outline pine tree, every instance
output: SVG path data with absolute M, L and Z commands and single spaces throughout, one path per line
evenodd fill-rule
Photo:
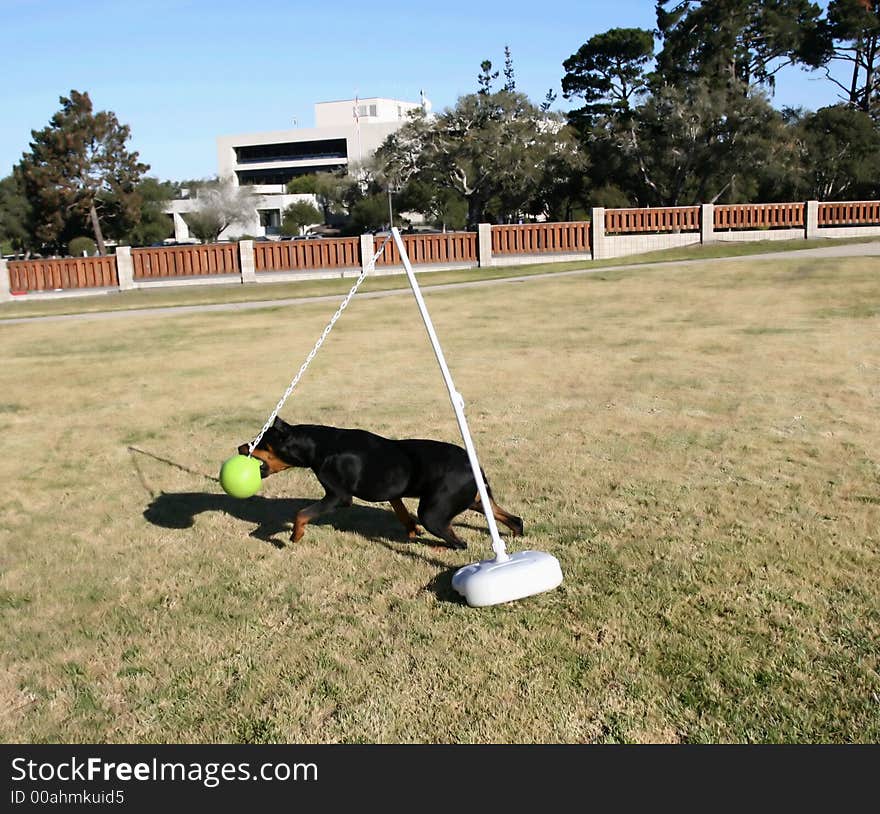
M 93 231 L 100 254 L 105 254 L 104 229 L 109 226 L 120 234 L 137 223 L 140 217 L 140 198 L 136 189 L 141 177 L 150 167 L 138 161 L 138 154 L 125 148 L 130 136 L 129 126 L 120 124 L 112 111 L 95 112 L 88 94 L 72 90 L 69 97 L 60 97 L 61 108 L 43 130 L 33 130 L 30 151 L 24 154 L 15 171 L 31 209 L 29 229 L 36 243 L 57 249 L 85 231 Z
M 503 74 L 505 78 L 505 83 L 503 87 L 503 91 L 511 92 L 515 91 L 516 87 L 515 76 L 511 52 L 509 46 L 505 45 L 504 52 L 505 57 Z
M 482 95 L 488 95 L 492 92 L 491 87 L 492 83 L 499 75 L 499 71 L 492 72 L 492 62 L 489 60 L 485 60 L 480 64 L 481 72 L 478 76 L 478 83 L 480 88 L 478 93 Z

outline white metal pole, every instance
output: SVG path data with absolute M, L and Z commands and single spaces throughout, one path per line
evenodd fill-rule
M 488 525 L 492 541 L 492 547 L 498 562 L 509 560 L 504 543 L 500 536 L 492 510 L 487 488 L 483 479 L 480 466 L 464 413 L 464 400 L 460 393 L 456 390 L 440 344 L 406 251 L 405 247 L 397 227 L 393 227 L 391 231 L 401 257 L 411 287 L 442 373 L 459 426 Z

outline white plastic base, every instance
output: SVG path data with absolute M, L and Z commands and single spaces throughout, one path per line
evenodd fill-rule
M 550 590 L 560 585 L 563 578 L 560 565 L 556 558 L 544 552 L 527 550 L 511 554 L 506 561 L 486 560 L 463 567 L 456 572 L 452 579 L 452 588 L 463 596 L 470 606 L 479 607 L 508 602 Z

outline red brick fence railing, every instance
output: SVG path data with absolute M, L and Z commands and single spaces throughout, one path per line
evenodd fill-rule
M 403 235 L 403 242 L 410 261 L 414 266 L 422 264 L 440 265 L 451 264 L 468 266 L 477 265 L 477 234 L 470 232 L 453 232 L 442 234 Z M 396 245 L 393 239 L 386 244 L 382 253 L 377 259 L 376 267 L 400 266 L 402 261 Z M 376 252 L 382 245 L 385 235 L 374 237 L 374 245 Z
M 254 243 L 254 262 L 256 272 L 279 271 L 340 270 L 360 267 L 359 246 L 359 238 L 341 238 L 260 242 Z
M 700 231 L 700 206 L 695 206 L 682 207 L 651 208 L 637 209 L 617 209 L 605 210 L 605 234 L 638 233 L 672 231 Z
M 590 225 L 588 221 L 580 222 L 493 226 L 491 230 L 492 239 L 491 250 L 493 255 L 511 255 L 561 253 L 588 253 L 590 249 Z
M 240 274 L 239 253 L 237 245 L 231 243 L 132 249 L 131 255 L 133 278 L 138 281 L 142 281 L 235 274 Z
M 402 237 L 412 264 L 424 270 L 615 257 L 703 242 L 722 241 L 865 236 L 880 235 L 880 201 L 832 202 L 809 201 L 767 204 L 732 204 L 650 208 L 592 209 L 590 221 L 512 225 L 481 224 L 476 232 L 406 234 Z M 0 261 L 0 301 L 31 293 L 53 292 L 82 293 L 194 283 L 261 282 L 322 276 L 352 276 L 365 267 L 386 236 L 368 234 L 359 237 L 277 241 L 247 241 L 202 245 L 143 248 L 117 247 L 115 255 L 96 257 Z M 402 270 L 396 245 L 390 241 L 376 263 L 377 274 Z
M 876 201 L 869 202 L 827 202 L 818 204 L 818 222 L 820 227 L 876 226 L 880 224 L 880 202 Z
M 714 210 L 714 230 L 731 229 L 763 229 L 804 227 L 806 212 L 804 203 L 779 203 L 777 204 L 728 205 L 715 205 Z
M 92 257 L 19 261 L 7 261 L 9 290 L 14 293 L 34 291 L 46 291 L 80 289 L 113 288 L 118 287 L 117 265 L 115 256 Z

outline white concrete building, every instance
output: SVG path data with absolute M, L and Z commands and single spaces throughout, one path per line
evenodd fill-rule
M 247 234 L 255 236 L 278 235 L 283 210 L 295 201 L 305 199 L 314 202 L 314 196 L 286 195 L 286 184 L 297 176 L 340 169 L 369 158 L 389 134 L 397 130 L 406 122 L 408 112 L 423 106 L 430 110 L 426 99 L 419 103 L 378 97 L 315 103 L 315 127 L 221 136 L 217 140 L 217 164 L 219 178 L 231 178 L 236 185 L 249 187 L 255 195 L 255 213 L 251 222 L 231 227 L 221 234 L 221 238 Z M 175 240 L 184 241 L 191 238 L 183 216 L 196 204 L 191 200 L 174 201 L 170 213 L 174 216 Z
M 272 186 L 274 192 L 298 175 L 337 169 L 366 159 L 379 147 L 386 137 L 404 124 L 408 112 L 419 107 L 418 103 L 379 98 L 317 103 L 315 107 L 315 127 L 218 137 L 217 143 L 218 174 L 222 177 L 233 176 L 238 185 Z

